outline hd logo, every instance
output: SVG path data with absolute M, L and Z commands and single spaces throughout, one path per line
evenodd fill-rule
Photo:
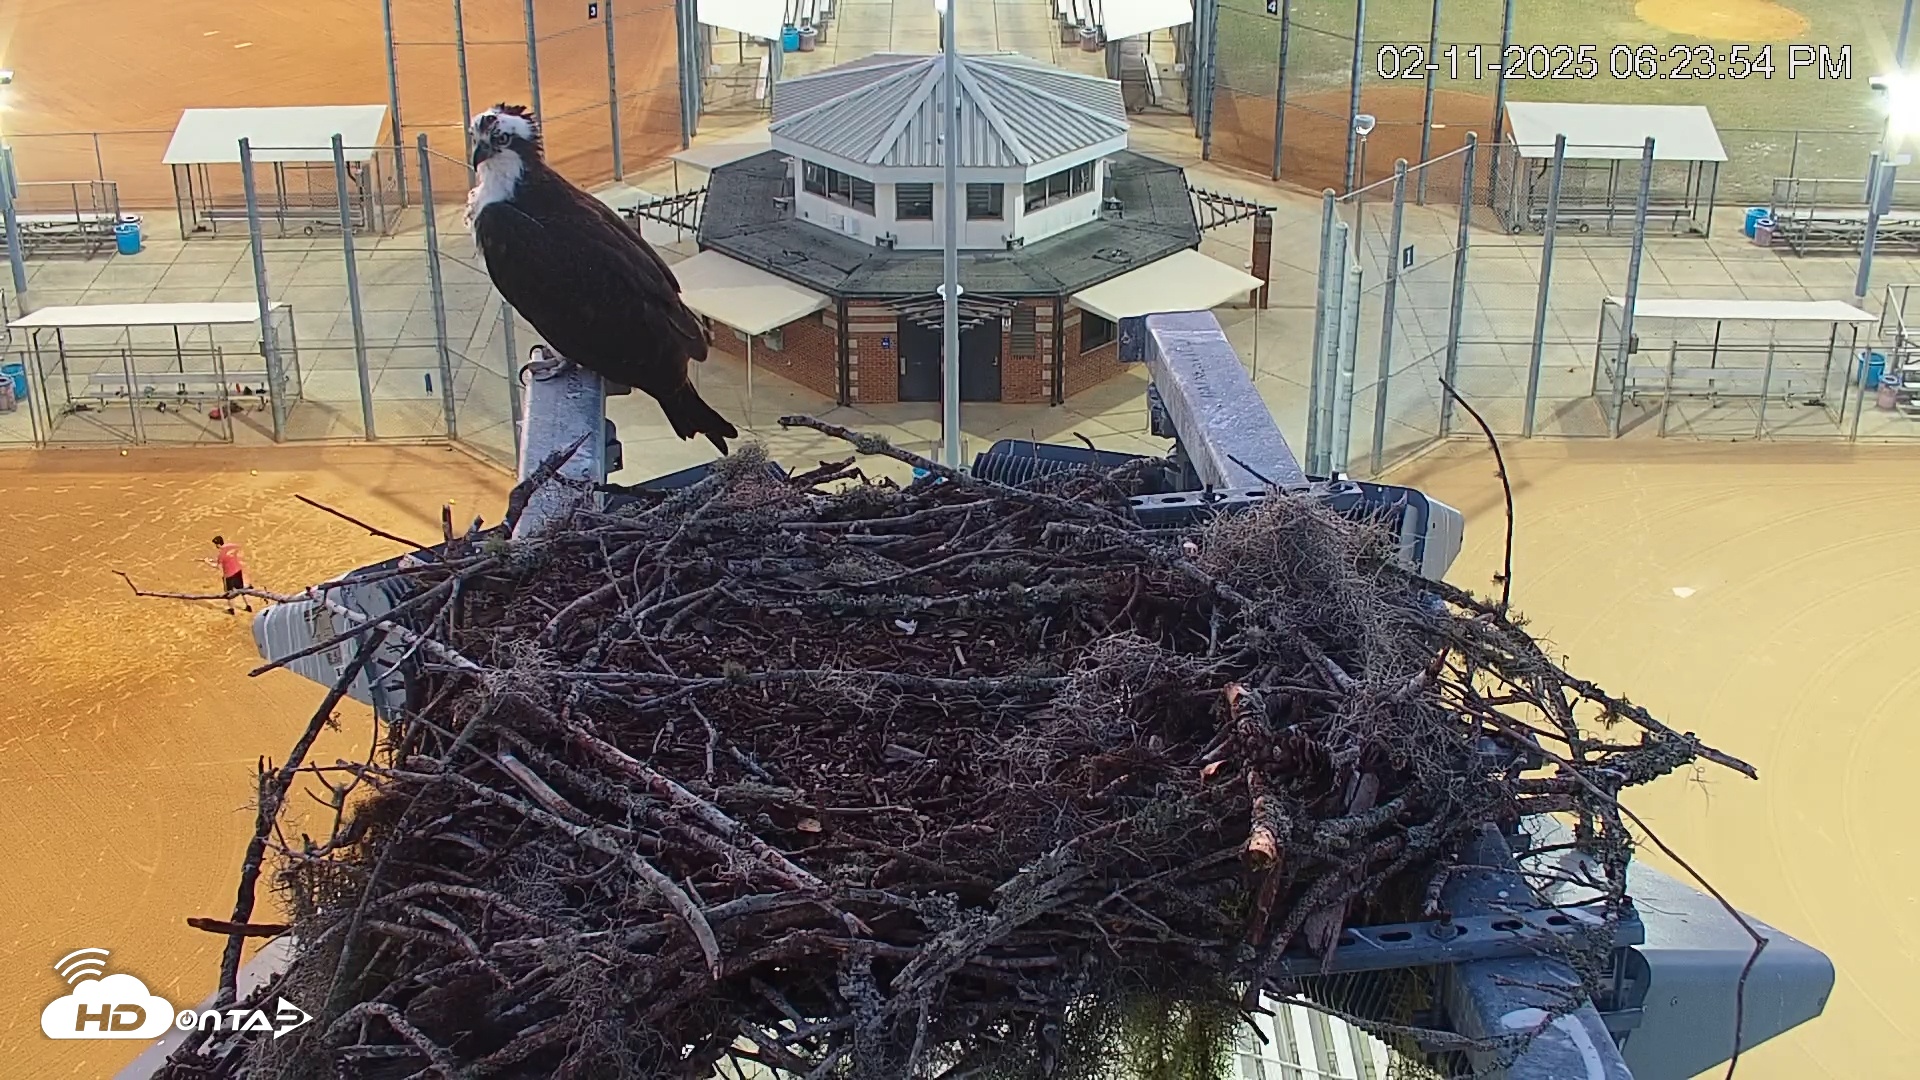
M 141 979 L 124 973 L 106 974 L 107 949 L 81 949 L 64 956 L 53 966 L 72 990 L 44 1007 L 41 1022 L 43 1033 L 50 1039 L 153 1039 L 165 1034 L 168 1028 L 268 1032 L 276 1039 L 311 1021 L 311 1016 L 284 998 L 279 998 L 271 1012 L 265 1009 L 183 1010 L 176 1015 L 172 1003 L 150 992 Z

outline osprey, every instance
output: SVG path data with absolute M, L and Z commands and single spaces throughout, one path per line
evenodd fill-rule
M 638 388 L 657 400 L 679 438 L 703 435 L 724 454 L 738 430 L 700 397 L 688 378 L 688 360 L 705 361 L 709 340 L 704 323 L 681 301 L 679 282 L 663 260 L 618 213 L 569 182 L 545 164 L 536 120 L 525 108 L 500 104 L 475 117 L 470 130 L 476 181 L 468 197 L 467 220 L 496 289 L 562 357 L 619 384 Z M 535 378 L 550 378 L 565 369 L 537 363 Z

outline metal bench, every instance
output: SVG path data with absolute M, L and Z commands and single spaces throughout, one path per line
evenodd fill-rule
M 77 254 L 88 258 L 115 245 L 114 230 L 121 218 L 116 185 L 109 181 L 47 181 L 18 183 L 14 216 L 18 226 L 24 255 L 42 254 Z M 5 239 L 5 220 L 0 218 L 0 243 Z
M 74 397 L 104 403 L 128 401 L 164 408 L 169 405 L 219 405 L 234 401 L 267 402 L 269 396 L 268 375 L 264 370 L 227 371 L 223 380 L 208 373 L 145 373 L 131 382 L 124 372 L 98 372 L 88 376 L 86 393 Z

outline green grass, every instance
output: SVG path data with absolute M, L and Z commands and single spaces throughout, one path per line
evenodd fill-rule
M 1795 172 L 1800 175 L 1864 175 L 1866 153 L 1873 147 L 1881 122 L 1868 79 L 1890 69 L 1902 0 L 1787 0 L 1809 25 L 1795 42 L 1773 42 L 1774 74 L 1741 80 L 1669 81 L 1613 78 L 1609 54 L 1615 45 L 1653 45 L 1664 55 L 1675 45 L 1712 45 L 1723 56 L 1732 43 L 1666 33 L 1636 17 L 1634 0 L 1522 0 L 1515 5 L 1514 45 L 1593 45 L 1601 73 L 1592 80 L 1506 79 L 1507 100 L 1707 105 L 1733 158 L 1722 174 L 1723 193 L 1747 194 L 1787 171 L 1796 130 L 1858 134 L 1803 136 Z M 1355 0 L 1294 0 L 1288 98 L 1318 92 L 1338 96 L 1349 85 Z M 1244 94 L 1273 94 L 1277 70 L 1279 18 L 1265 14 L 1264 0 L 1220 0 L 1220 77 L 1223 85 Z M 1426 43 L 1430 32 L 1431 0 L 1368 0 L 1361 63 L 1365 89 L 1384 85 L 1375 67 L 1380 46 L 1391 43 Z M 1489 63 L 1499 49 L 1501 0 L 1443 0 L 1441 43 L 1482 44 Z M 1851 79 L 1816 79 L 1804 70 L 1788 78 L 1788 44 L 1851 46 Z M 1463 70 L 1457 80 L 1440 73 L 1435 88 L 1491 96 L 1496 88 L 1490 72 L 1475 78 Z

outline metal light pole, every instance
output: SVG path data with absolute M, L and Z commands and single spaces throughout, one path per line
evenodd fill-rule
M 957 158 L 959 146 L 954 0 L 934 0 L 942 22 L 943 60 L 943 148 L 944 226 L 943 249 L 943 320 L 942 461 L 948 468 L 961 468 L 959 282 L 958 242 L 960 194 L 957 187 Z

